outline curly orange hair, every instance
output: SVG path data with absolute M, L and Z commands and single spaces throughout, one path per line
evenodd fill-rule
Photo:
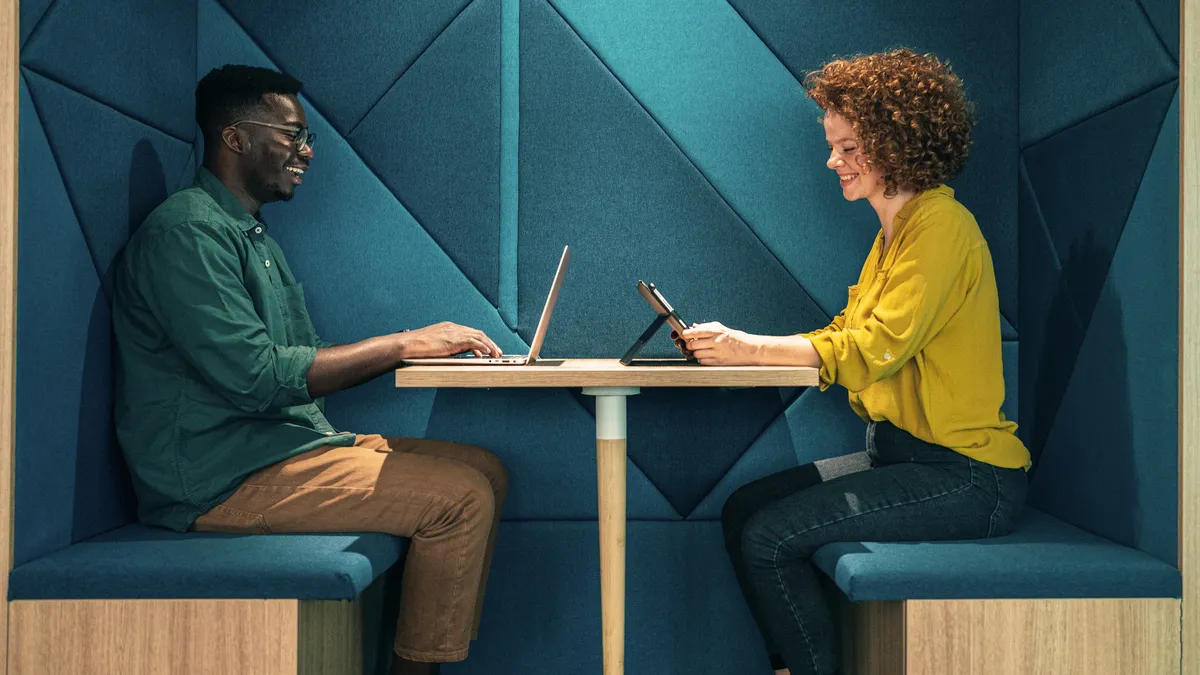
M 907 48 L 893 51 L 835 60 L 806 75 L 803 83 L 808 95 L 824 110 L 838 113 L 849 121 L 858 135 L 867 165 L 883 171 L 886 195 L 891 196 L 901 189 L 921 192 L 955 177 L 965 165 L 971 143 L 971 130 L 975 122 L 973 107 L 966 97 L 961 79 L 933 54 L 917 54 Z

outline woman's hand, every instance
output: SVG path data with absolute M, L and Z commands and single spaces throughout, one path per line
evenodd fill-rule
M 764 343 L 763 337 L 732 329 L 718 322 L 709 322 L 693 326 L 685 331 L 679 337 L 673 334 L 672 339 L 677 337 L 685 343 L 680 348 L 691 352 L 694 358 L 704 365 L 759 365 Z

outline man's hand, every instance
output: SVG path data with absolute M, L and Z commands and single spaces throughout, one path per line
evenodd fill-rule
M 443 322 L 395 335 L 401 343 L 401 352 L 404 358 L 444 357 L 470 351 L 476 356 L 501 356 L 502 352 L 498 346 L 480 330 L 463 326 L 450 322 Z
M 709 322 L 699 325 L 695 325 L 684 331 L 680 337 L 684 342 L 682 349 L 686 347 L 702 365 L 758 365 L 764 342 L 762 337 L 731 329 L 718 322 Z

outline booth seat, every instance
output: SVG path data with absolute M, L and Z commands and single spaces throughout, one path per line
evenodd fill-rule
M 212 533 L 181 533 L 133 523 L 23 564 L 11 572 L 8 592 L 11 600 L 56 599 L 124 599 L 277 598 L 307 600 L 354 600 L 377 578 L 402 559 L 407 549 L 408 539 L 377 533 L 300 535 L 236 535 Z
M 818 550 L 814 556 L 815 564 L 835 582 L 850 602 L 969 599 L 1102 598 L 1180 598 L 1182 590 L 1181 571 L 1148 554 L 1089 533 L 1032 507 L 1026 508 L 1016 529 L 1009 535 L 987 539 L 943 542 L 903 543 L 854 542 L 829 544 Z

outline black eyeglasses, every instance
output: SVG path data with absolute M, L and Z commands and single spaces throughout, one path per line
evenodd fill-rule
M 247 123 L 276 129 L 284 131 L 291 132 L 291 137 L 298 151 L 302 151 L 306 145 L 311 150 L 314 146 L 316 134 L 312 132 L 306 127 L 299 128 L 283 125 L 251 120 L 239 120 L 229 125 L 229 127 L 235 127 L 240 124 Z

